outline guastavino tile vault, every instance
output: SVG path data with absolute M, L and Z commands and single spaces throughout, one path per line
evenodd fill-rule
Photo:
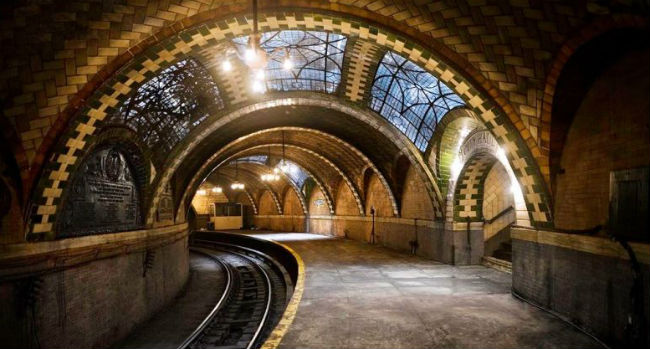
M 26 0 L 0 2 L 0 347 L 5 348 L 581 348 L 647 348 L 650 344 L 650 233 L 648 209 L 650 177 L 650 4 L 646 1 L 420 0 L 113 0 Z

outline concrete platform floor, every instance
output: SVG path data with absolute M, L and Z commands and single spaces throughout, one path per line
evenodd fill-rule
M 306 265 L 306 279 L 303 297 L 293 323 L 280 344 L 280 348 L 539 348 L 602 348 L 597 342 L 554 317 L 513 297 L 510 292 L 512 275 L 480 266 L 456 267 L 400 253 L 384 248 L 344 239 L 333 239 L 314 234 L 292 233 L 250 232 L 249 235 L 278 241 L 289 246 L 301 255 Z
M 214 307 L 223 293 L 225 285 L 225 277 L 223 267 L 212 259 L 201 254 L 190 252 L 190 275 L 186 287 L 168 307 L 156 314 L 148 321 L 129 334 L 127 338 L 117 344 L 113 348 L 141 348 L 176 349 L 201 323 Z

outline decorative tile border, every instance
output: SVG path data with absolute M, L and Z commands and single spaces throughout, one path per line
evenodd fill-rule
M 466 163 L 464 168 L 460 173 L 455 187 L 454 204 L 454 221 L 465 221 L 469 218 L 472 221 L 479 221 L 483 219 L 482 208 L 484 182 L 487 175 L 494 164 L 498 160 L 492 154 L 486 153 L 479 153 L 472 156 Z
M 31 234 L 53 236 L 53 227 L 62 189 L 70 174 L 78 165 L 79 155 L 86 151 L 88 142 L 110 110 L 126 98 L 129 92 L 166 67 L 183 57 L 215 44 L 222 40 L 250 33 L 251 27 L 247 18 L 243 16 L 225 21 L 210 21 L 186 30 L 151 47 L 135 58 L 113 77 L 98 89 L 61 138 L 61 142 L 54 152 L 54 160 L 44 171 L 34 198 L 38 206 L 32 220 Z M 479 116 L 502 146 L 522 187 L 532 221 L 541 226 L 549 225 L 551 221 L 550 207 L 545 185 L 536 163 L 526 144 L 506 115 L 496 108 L 490 98 L 472 87 L 464 78 L 423 48 L 402 37 L 362 22 L 315 13 L 282 14 L 262 15 L 259 28 L 263 31 L 291 28 L 307 30 L 326 30 L 360 38 L 396 52 L 419 64 L 454 90 Z M 432 174 L 429 178 L 437 193 L 438 201 L 433 200 L 440 214 L 441 198 Z M 157 204 L 154 196 L 153 206 Z
M 280 144 L 266 144 L 247 148 L 232 155 L 218 164 L 214 162 L 228 150 L 228 148 L 242 141 L 241 139 L 222 148 L 219 152 L 214 154 L 208 159 L 204 163 L 191 180 L 181 199 L 181 203 L 178 207 L 182 207 L 192 194 L 207 172 L 235 158 L 240 154 L 255 149 L 265 149 L 269 146 L 283 146 Z M 248 135 L 244 138 L 249 138 L 252 136 L 279 130 L 292 130 L 315 133 L 321 136 L 328 137 L 350 149 L 365 161 L 373 169 L 388 192 L 394 207 L 397 205 L 392 191 L 385 178 L 372 162 L 359 151 L 355 148 L 343 141 L 333 136 L 323 132 L 315 130 L 296 127 L 284 127 L 264 130 L 256 132 L 251 135 Z M 285 144 L 285 147 L 298 149 L 307 153 L 319 159 L 330 167 L 334 169 L 343 179 L 355 198 L 360 215 L 364 215 L 365 211 L 363 202 L 359 193 L 359 190 L 348 175 L 329 159 L 312 150 L 290 144 Z M 321 191 L 327 194 L 326 197 L 331 196 L 328 189 L 321 185 Z M 333 210 L 333 206 L 330 202 L 330 209 Z

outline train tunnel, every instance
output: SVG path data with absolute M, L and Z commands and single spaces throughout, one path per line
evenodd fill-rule
M 0 3 L 0 305 L 0 346 L 7 348 L 563 348 L 641 348 L 650 345 L 650 232 L 648 222 L 650 147 L 649 10 L 645 1 L 475 1 L 135 0 L 95 1 L 25 0 Z

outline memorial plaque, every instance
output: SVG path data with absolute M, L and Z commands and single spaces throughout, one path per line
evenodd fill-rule
M 168 183 L 161 196 L 158 207 L 157 216 L 157 221 L 173 220 L 173 209 L 172 196 L 172 192 L 171 188 Z
M 74 179 L 58 222 L 59 235 L 64 237 L 123 231 L 141 228 L 141 214 L 139 189 L 133 176 L 132 171 L 124 155 L 116 149 L 110 148 L 97 151 L 88 158 L 79 168 L 80 173 Z

